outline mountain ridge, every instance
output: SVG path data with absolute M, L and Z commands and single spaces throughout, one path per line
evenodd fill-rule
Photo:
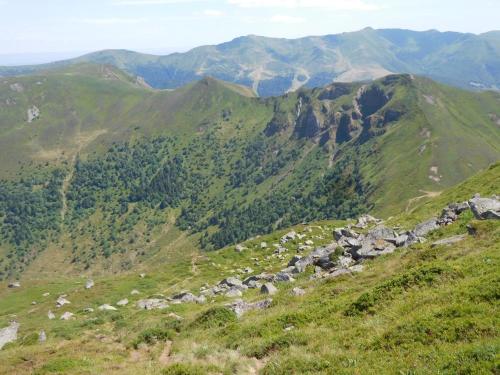
M 410 73 L 428 76 L 438 81 L 469 89 L 498 89 L 500 85 L 500 73 L 493 67 L 500 62 L 500 39 L 497 31 L 479 34 L 448 32 L 440 32 L 433 30 L 419 32 L 401 29 L 378 29 L 366 28 L 359 31 L 321 36 L 309 36 L 296 39 L 270 38 L 252 35 L 237 38 L 221 44 L 197 47 L 187 52 L 160 56 L 139 53 L 127 50 L 107 50 L 91 53 L 74 59 L 37 66 L 15 67 L 0 67 L 0 76 L 32 73 L 40 69 L 54 68 L 81 62 L 91 62 L 111 64 L 127 71 L 134 76 L 140 76 L 150 85 L 157 88 L 176 88 L 207 75 L 250 87 L 261 96 L 279 95 L 305 85 L 309 87 L 322 86 L 333 81 L 354 81 L 374 79 L 392 73 Z

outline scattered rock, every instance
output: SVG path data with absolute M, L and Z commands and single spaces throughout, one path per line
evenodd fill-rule
M 226 297 L 232 298 L 241 297 L 242 295 L 242 291 L 235 287 L 231 287 L 225 294 Z
M 149 310 L 158 309 L 163 309 L 168 308 L 168 304 L 167 304 L 166 300 L 157 298 L 149 298 L 151 299 L 147 299 L 139 300 L 137 303 L 137 307 L 141 309 Z
M 275 294 L 278 292 L 277 288 L 271 283 L 268 282 L 268 283 L 263 284 L 260 290 L 262 294 L 274 295 Z
M 2 329 L 0 329 L 0 349 L 1 349 L 7 344 L 13 342 L 18 339 L 17 338 L 17 333 L 20 326 L 20 324 L 15 321 L 12 321 L 9 326 Z
M 275 274 L 274 281 L 279 282 L 294 282 L 295 280 L 289 273 L 283 272 L 279 272 Z
M 290 231 L 281 237 L 280 242 L 282 244 L 283 244 L 291 240 L 295 240 L 296 236 L 297 238 L 297 233 L 294 231 Z
M 355 226 L 357 228 L 365 228 L 367 227 L 369 223 L 377 222 L 380 220 L 378 220 L 372 216 L 367 214 L 366 214 L 359 217 Z
M 20 288 L 21 286 L 20 282 L 19 281 L 16 281 L 12 282 L 8 284 L 8 288 Z
M 261 242 L 260 245 L 261 249 L 266 249 L 268 246 L 266 242 Z
M 176 320 L 182 320 L 184 319 L 180 316 L 172 312 L 167 315 L 167 316 Z
M 242 252 L 247 249 L 247 248 L 240 244 L 239 244 L 235 246 L 235 251 L 239 253 Z
M 245 313 L 251 310 L 261 309 L 265 309 L 270 307 L 272 303 L 272 299 L 267 299 L 260 301 L 252 303 L 248 303 L 240 299 L 226 305 L 230 309 L 235 313 L 238 318 L 242 316 Z
M 133 290 L 132 290 L 130 294 L 133 295 L 137 295 L 141 293 L 136 289 L 135 289 Z
M 439 228 L 438 221 L 435 217 L 417 225 L 416 226 L 413 232 L 417 237 L 422 237 L 424 236 L 430 232 L 438 228 Z
M 295 296 L 301 296 L 305 294 L 305 290 L 301 288 L 297 287 L 294 287 L 291 292 L 292 295 Z
M 130 301 L 127 298 L 119 300 L 116 304 L 118 306 L 124 306 L 128 304 L 129 302 Z
M 66 312 L 61 315 L 60 320 L 70 320 L 73 316 L 74 318 L 74 314 L 70 312 Z
M 47 314 L 49 320 L 51 320 L 55 319 L 55 314 L 51 311 L 49 310 Z
M 90 307 L 88 307 L 83 310 L 85 313 L 90 313 L 94 312 L 94 309 Z
M 47 339 L 47 338 L 46 334 L 44 330 L 41 330 L 39 333 L 38 342 L 41 343 L 45 343 Z
M 24 91 L 24 88 L 22 84 L 18 83 L 12 83 L 14 84 L 10 84 L 10 89 L 13 91 L 20 93 Z
M 146 274 L 145 273 L 141 273 L 139 274 L 140 278 L 145 278 L 146 276 Z
M 243 284 L 243 282 L 239 279 L 235 277 L 229 277 L 219 282 L 219 285 L 224 285 L 228 287 L 241 287 Z
M 39 108 L 34 105 L 32 107 L 27 110 L 27 118 L 28 123 L 32 123 L 34 120 L 38 119 L 40 115 L 40 111 Z
M 67 304 L 71 304 L 71 302 L 67 300 L 64 296 L 59 296 L 57 300 L 56 301 L 56 305 L 58 308 L 63 306 Z
M 44 293 L 43 292 L 43 297 L 47 297 L 50 296 L 50 293 L 48 292 Z
M 94 281 L 91 279 L 90 279 L 86 281 L 85 289 L 91 289 L 94 285 Z
M 177 294 L 172 297 L 172 298 L 174 302 L 183 303 L 205 303 L 207 299 L 203 296 L 198 297 L 189 292 L 185 291 L 182 292 Z
M 305 245 L 310 246 L 314 245 L 314 242 L 311 240 L 306 240 L 305 243 Z
M 100 306 L 99 305 L 98 310 L 103 311 L 116 311 L 117 309 L 117 308 L 108 304 L 104 304 Z

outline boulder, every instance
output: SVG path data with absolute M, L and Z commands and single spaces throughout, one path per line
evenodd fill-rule
M 239 244 L 235 246 L 235 251 L 239 253 L 242 252 L 247 249 L 247 248 L 240 244 Z
M 439 228 L 438 221 L 435 217 L 426 221 L 416 225 L 415 229 L 413 231 L 414 235 L 418 237 L 423 237 L 429 233 L 430 232 L 438 228 Z
M 303 243 L 305 243 L 305 245 L 310 246 L 314 245 L 314 242 L 311 240 L 307 240 Z
M 74 317 L 74 314 L 70 312 L 66 312 L 61 315 L 60 320 L 69 320 Z
M 266 282 L 268 283 L 263 284 L 260 290 L 262 294 L 274 295 L 275 294 L 279 291 L 277 289 L 272 283 Z
M 117 309 L 117 308 L 108 304 L 104 304 L 100 306 L 99 305 L 98 310 L 103 311 L 116 311 Z
M 90 279 L 86 281 L 85 289 L 91 289 L 94 285 L 94 281 L 91 279 Z
M 184 291 L 182 292 L 177 294 L 172 297 L 173 300 L 182 303 L 198 303 L 199 301 L 199 297 L 196 296 L 189 292 Z
M 168 304 L 167 304 L 166 300 L 157 298 L 152 298 L 148 299 L 143 299 L 138 301 L 137 303 L 137 307 L 141 309 L 149 310 L 158 309 L 163 309 L 168 308 Z
M 47 314 L 49 320 L 51 320 L 55 319 L 55 314 L 51 311 L 49 310 Z
M 355 227 L 360 228 L 365 228 L 367 227 L 369 223 L 377 222 L 378 220 L 372 216 L 367 214 L 366 214 L 359 217 L 355 226 Z
M 291 295 L 296 296 L 301 296 L 305 294 L 305 290 L 301 288 L 297 287 L 294 287 L 291 292 Z
M 302 256 L 296 255 L 295 256 L 294 255 L 290 261 L 289 261 L 287 265 L 290 267 L 291 266 L 295 266 L 296 263 L 301 259 L 302 259 Z
M 61 307 L 67 304 L 71 304 L 72 303 L 63 296 L 59 296 L 57 300 L 56 301 L 56 305 L 57 307 Z
M 242 295 L 242 291 L 235 287 L 231 287 L 225 294 L 226 297 L 232 298 L 241 297 Z
M 492 198 L 482 198 L 477 195 L 468 202 L 471 209 L 475 217 L 480 220 L 487 219 L 500 219 L 500 202 L 496 196 Z
M 234 287 L 243 288 L 243 282 L 239 279 L 235 277 L 228 277 L 228 278 L 221 280 L 218 285 L 220 286 L 229 288 Z
M 279 272 L 275 274 L 274 281 L 279 282 L 292 282 L 296 280 L 288 273 L 284 272 L 283 272 Z
M 248 311 L 252 310 L 269 308 L 272 303 L 272 299 L 267 299 L 259 301 L 252 303 L 248 303 L 240 299 L 232 303 L 225 305 L 235 313 L 238 318 Z
M 380 240 L 388 240 L 393 239 L 397 237 L 397 233 L 392 229 L 382 225 L 379 225 L 374 228 L 367 233 L 365 237 L 366 238 L 373 241 Z
M 116 304 L 118 306 L 124 306 L 128 304 L 129 302 L 130 301 L 127 298 L 119 300 Z
M 19 281 L 16 281 L 12 282 L 8 284 L 8 288 L 17 288 L 21 287 L 21 285 Z
M 297 233 L 294 231 L 290 231 L 281 237 L 280 242 L 283 244 L 291 240 L 295 240 L 296 236 L 297 238 Z
M 268 246 L 266 242 L 261 242 L 260 245 L 261 249 L 266 249 Z
M 17 333 L 20 326 L 20 324 L 15 321 L 11 321 L 9 326 L 2 329 L 0 329 L 0 350 L 7 344 L 13 342 L 18 339 L 17 338 Z

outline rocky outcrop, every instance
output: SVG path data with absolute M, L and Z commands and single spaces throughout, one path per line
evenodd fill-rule
M 1 349 L 7 344 L 13 342 L 18 339 L 17 338 L 17 333 L 20 326 L 20 324 L 15 321 L 12 321 L 8 327 L 1 329 L 0 330 L 0 349 Z
M 481 198 L 478 194 L 471 199 L 468 203 L 475 217 L 480 220 L 487 219 L 500 219 L 500 202 L 496 196 L 489 198 Z
M 251 303 L 246 302 L 240 299 L 225 306 L 227 307 L 235 313 L 238 318 L 242 316 L 245 313 L 252 310 L 258 310 L 265 309 L 270 307 L 272 303 L 272 299 L 269 298 L 264 300 Z

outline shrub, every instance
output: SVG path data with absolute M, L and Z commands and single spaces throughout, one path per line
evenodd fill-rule
M 133 341 L 132 346 L 137 349 L 141 343 L 145 343 L 149 345 L 153 344 L 159 341 L 166 341 L 172 338 L 172 332 L 167 329 L 158 327 L 154 328 L 147 329 L 140 333 L 137 338 Z
M 192 325 L 195 327 L 207 328 L 224 327 L 231 323 L 236 322 L 237 318 L 234 312 L 229 309 L 225 307 L 214 307 L 209 309 L 201 314 L 193 321 Z

